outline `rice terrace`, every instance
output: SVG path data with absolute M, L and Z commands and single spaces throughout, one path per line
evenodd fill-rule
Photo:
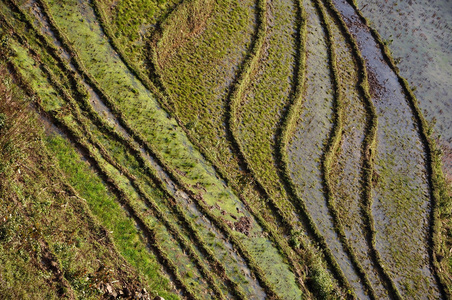
M 452 0 L 81 0 L 0 0 L 0 299 L 434 299 L 452 299 Z

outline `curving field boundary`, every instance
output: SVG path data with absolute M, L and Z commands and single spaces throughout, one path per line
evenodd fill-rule
M 427 158 L 427 166 L 428 180 L 430 187 L 430 197 L 432 206 L 430 214 L 429 242 L 430 246 L 428 249 L 430 263 L 434 271 L 434 275 L 443 298 L 448 300 L 451 296 L 451 291 L 447 288 L 450 284 L 450 280 L 440 272 L 441 267 L 436 254 L 440 252 L 440 247 L 439 236 L 440 232 L 439 205 L 442 201 L 442 199 L 448 197 L 444 189 L 445 184 L 444 177 L 441 166 L 440 151 L 433 138 L 431 138 L 432 129 L 428 124 L 423 115 L 421 110 L 418 105 L 418 101 L 407 80 L 401 76 L 399 71 L 389 49 L 375 29 L 371 27 L 368 21 L 359 9 L 355 0 L 347 0 L 357 13 L 361 20 L 369 29 L 380 48 L 386 62 L 396 75 L 400 84 L 402 87 L 410 106 L 419 129 L 419 133 L 425 149 Z

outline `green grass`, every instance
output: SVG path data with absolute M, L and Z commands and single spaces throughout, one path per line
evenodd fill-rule
M 66 116 L 65 119 L 66 121 L 71 122 L 71 118 L 68 116 Z M 42 102 L 46 103 L 48 99 L 46 99 L 46 94 L 41 95 L 44 96 L 44 101 Z M 57 83 L 55 78 L 52 78 L 53 84 L 57 84 Z M 112 153 L 117 155 L 118 157 L 118 151 L 113 151 Z M 133 168 L 133 163 L 131 164 L 128 165 Z M 96 132 L 92 127 L 91 129 L 95 132 Z M 181 261 L 179 260 L 181 259 L 177 260 L 177 261 Z M 80 118 L 80 116 L 77 117 Z M 190 264 L 185 264 L 188 265 Z M 116 150 L 118 150 L 117 148 Z M 42 101 L 42 98 L 41 99 Z M 67 111 L 67 108 L 66 109 Z M 67 112 L 66 113 L 67 115 Z M 129 159 L 130 161 L 130 158 Z
M 60 166 L 67 176 L 69 181 L 80 194 L 82 198 L 87 199 L 89 205 L 91 210 L 109 231 L 111 231 L 116 244 L 122 255 L 147 278 L 148 283 L 153 291 L 165 297 L 171 296 L 168 293 L 169 288 L 168 281 L 160 270 L 160 266 L 153 255 L 146 249 L 144 240 L 132 221 L 118 203 L 113 195 L 108 191 L 100 178 L 95 174 L 87 163 L 82 161 L 80 157 L 69 143 L 60 137 L 55 136 L 48 139 L 48 147 L 51 149 L 58 160 Z
M 121 252 L 133 265 L 138 267 L 144 275 L 148 277 L 149 282 L 154 282 L 150 286 L 154 287 L 156 281 L 160 284 L 167 284 L 167 281 L 161 279 L 162 275 L 159 272 L 159 264 L 150 257 L 145 257 L 150 254 L 146 249 L 138 233 L 133 224 L 127 217 L 118 205 L 112 205 L 113 196 L 106 196 L 107 190 L 100 179 L 95 180 L 92 175 L 86 174 L 88 165 L 84 164 L 80 165 L 80 159 L 76 160 L 77 155 L 74 151 L 70 152 L 72 148 L 66 144 L 66 148 L 63 148 L 65 141 L 58 137 L 54 137 L 54 139 L 49 141 L 49 147 L 55 151 L 61 147 L 58 153 L 55 153 L 65 165 L 60 167 L 70 175 L 69 180 L 80 193 L 82 198 L 90 199 L 95 207 L 90 207 L 104 224 L 108 228 L 115 233 L 113 237 L 117 242 L 120 238 L 119 248 Z M 34 81 L 40 89 L 37 89 L 37 93 L 42 100 L 43 106 L 51 110 L 55 108 L 45 104 L 49 102 L 53 102 L 57 99 L 55 91 L 51 91 L 51 86 L 46 81 L 44 75 L 39 72 L 39 68 L 29 68 L 34 71 L 26 73 L 27 79 Z M 31 63 L 23 50 L 16 45 L 15 48 L 17 55 L 15 62 L 26 68 L 25 62 Z M 122 221 L 118 222 L 121 218 L 122 213 Z M 128 240 L 123 238 L 128 236 Z
M 172 55 L 164 61 L 158 55 L 156 64 L 162 63 L 160 70 L 161 77 L 165 83 L 177 114 L 181 121 L 190 132 L 192 139 L 202 146 L 212 159 L 220 164 L 223 169 L 237 177 L 237 163 L 233 155 L 229 151 L 229 144 L 226 134 L 226 110 L 228 90 L 249 47 L 254 29 L 255 21 L 254 11 L 250 6 L 254 4 L 252 0 L 242 4 L 225 1 L 219 1 L 213 8 L 212 15 L 207 22 L 205 31 L 199 36 L 189 39 L 182 45 L 174 48 Z M 168 25 L 163 30 L 170 37 L 173 33 L 172 29 L 175 25 L 167 21 Z M 159 41 L 155 50 L 159 55 L 160 49 L 171 46 Z M 175 14 L 181 14 L 177 10 Z M 230 160 L 230 163 L 222 163 Z
M 70 123 L 70 120 L 69 121 Z
M 266 189 L 271 197 L 282 205 L 288 201 L 284 188 L 281 186 L 277 171 L 277 163 L 275 157 L 276 137 L 279 133 L 280 121 L 284 111 L 291 99 L 293 86 L 296 82 L 293 77 L 296 66 L 296 43 L 295 36 L 297 28 L 296 3 L 273 2 L 271 11 L 272 27 L 268 27 L 266 38 L 259 59 L 259 66 L 250 78 L 250 85 L 244 89 L 243 99 L 239 99 L 240 103 L 237 108 L 236 115 L 232 116 L 237 125 L 237 137 L 248 163 L 254 174 Z
M 149 256 L 143 244 L 140 250 L 140 239 L 132 223 L 128 229 L 126 223 L 131 221 L 125 216 L 115 215 L 114 205 L 107 202 L 114 200 L 100 180 L 65 141 L 58 137 L 46 137 L 40 123 L 36 120 L 36 116 L 27 108 L 30 98 L 22 93 L 9 81 L 2 80 L 2 93 L 5 82 L 9 89 L 14 89 L 13 97 L 8 99 L 8 94 L 2 94 L 2 113 L 8 117 L 0 134 L 2 164 L 1 168 L 2 188 L 2 229 L 2 275 L 7 284 L 2 286 L 2 295 L 8 297 L 33 297 L 60 298 L 63 294 L 92 299 L 102 294 L 100 284 L 115 280 L 120 283 L 112 284 L 115 290 L 126 286 L 138 289 L 145 287 L 154 294 L 158 291 L 170 298 L 176 299 L 169 294 L 169 283 L 159 271 L 160 266 Z M 96 213 L 110 213 L 110 223 L 106 230 L 91 212 L 93 205 L 97 205 Z M 136 262 L 143 275 L 154 275 L 147 283 L 141 283 L 141 278 L 131 266 L 119 253 Z M 41 263 L 41 259 L 51 258 L 61 271 L 60 275 Z M 65 178 L 56 158 L 62 158 L 61 162 L 71 171 L 71 178 Z M 112 244 L 112 239 L 118 242 L 118 233 L 123 243 Z M 15 107 L 18 109 L 13 115 L 10 110 Z M 6 73 L 2 64 L 2 77 Z M 76 191 L 69 183 L 75 183 Z
M 138 292 L 145 286 L 152 298 L 158 294 L 172 300 L 185 295 L 193 299 L 266 298 L 274 299 L 311 298 L 334 299 L 368 295 L 370 299 L 415 297 L 424 293 L 449 298 L 447 271 L 452 265 L 449 250 L 452 244 L 450 193 L 441 170 L 440 150 L 434 140 L 432 122 L 426 123 L 409 82 L 400 76 L 407 64 L 388 49 L 394 36 L 383 40 L 375 30 L 369 28 L 386 65 L 373 70 L 365 68 L 372 55 L 363 57 L 358 44 L 331 0 L 280 2 L 261 0 L 193 0 L 67 1 L 39 0 L 30 5 L 18 0 L 4 0 L 0 8 L 0 58 L 7 58 L 10 75 L 0 66 L 2 76 L 13 77 L 23 93 L 9 80 L 0 80 L 0 159 L 0 293 L 8 298 L 100 298 L 108 281 L 116 292 L 126 288 Z M 385 68 L 397 76 L 393 83 L 401 85 L 384 101 L 375 101 L 374 75 Z M 52 124 L 44 122 L 47 131 L 44 135 L 28 106 L 37 108 L 44 117 L 67 132 L 61 136 Z M 412 64 L 428 49 L 440 49 L 444 43 L 440 38 L 432 47 L 420 47 L 406 60 Z M 390 13 L 408 17 L 415 5 L 398 4 Z M 98 112 L 99 104 L 91 105 L 93 91 L 112 113 Z M 240 232 L 238 219 L 251 221 L 249 232 Z M 432 24 L 441 30 L 442 21 L 428 24 L 418 32 L 428 33 Z M 431 83 L 436 76 L 429 76 L 425 87 L 440 86 Z M 365 27 L 370 23 L 357 11 Z M 36 17 L 36 10 L 42 10 L 44 18 Z M 395 109 L 387 104 L 397 102 Z M 383 7 L 394 5 L 390 0 Z
M 124 65 L 120 64 L 113 65 L 119 73 L 103 73 L 102 69 L 111 62 L 112 57 L 103 55 L 99 57 L 101 51 L 110 51 L 106 43 L 100 42 L 94 53 L 92 46 L 80 52 L 83 61 L 87 62 L 87 67 L 100 82 L 106 90 L 115 90 L 119 92 L 113 96 L 121 110 L 128 115 L 128 120 L 133 120 L 131 123 L 135 130 L 144 136 L 152 146 L 165 164 L 182 172 L 182 181 L 185 186 L 192 186 L 200 182 L 207 190 L 203 197 L 207 204 L 219 203 L 221 208 L 237 215 L 236 206 L 240 205 L 231 192 L 225 194 L 220 188 L 222 184 L 208 173 L 210 168 L 202 162 L 202 158 L 195 152 L 191 151 L 184 146 L 190 144 L 182 132 L 175 126 L 175 122 L 165 116 L 164 111 L 152 109 L 157 105 L 150 94 L 133 78 L 129 77 Z M 55 8 L 54 17 L 64 25 L 74 26 L 74 22 L 65 23 L 63 16 L 59 15 L 60 7 Z M 82 36 L 95 38 L 97 33 L 84 29 Z M 77 30 L 83 30 L 83 26 L 78 26 L 66 32 L 72 35 L 77 34 Z M 75 42 L 74 47 L 88 47 L 86 38 L 83 45 Z M 65 16 L 78 13 L 68 10 L 64 11 Z M 151 127 L 142 126 L 150 121 L 155 125 Z M 216 212 L 210 217 L 219 218 L 220 212 Z M 136 95 L 130 90 L 132 85 L 138 93 Z M 133 105 L 135 101 L 140 101 L 139 106 Z M 142 109 L 138 115 L 138 106 Z M 113 83 L 116 88 L 109 88 Z M 260 280 L 265 280 L 261 274 Z M 199 193 L 195 188 L 190 189 Z M 220 198 L 220 203 L 215 199 Z M 80 17 L 76 17 L 77 23 Z M 117 80 L 111 80 L 114 76 Z M 174 172 L 174 176 L 180 177 Z M 291 276 L 289 271 L 286 275 Z M 257 226 L 253 228 L 260 230 Z
M 112 0 L 95 0 L 103 9 L 106 12 L 108 19 L 118 43 L 124 48 L 126 55 L 136 63 L 140 64 L 145 60 L 146 52 L 146 46 L 147 40 L 150 34 L 155 28 L 156 24 L 162 21 L 174 8 L 180 2 L 177 0 L 159 0 L 155 1 L 151 0 L 112 1 Z

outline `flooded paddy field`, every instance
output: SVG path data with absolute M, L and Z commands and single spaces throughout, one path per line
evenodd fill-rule
M 341 217 L 343 228 L 350 245 L 364 269 L 378 298 L 388 297 L 387 292 L 382 282 L 376 262 L 370 258 L 369 229 L 368 221 L 364 218 L 363 179 L 363 147 L 369 115 L 367 113 L 363 95 L 359 93 L 358 86 L 358 67 L 351 46 L 341 31 L 337 23 L 330 18 L 331 30 L 333 35 L 337 58 L 337 65 L 343 104 L 343 122 L 342 139 L 331 172 L 331 183 L 338 213 Z
M 248 0 L 236 2 L 228 0 L 158 1 L 0 0 L 0 60 L 7 65 L 10 74 L 31 99 L 30 107 L 39 113 L 48 138 L 45 143 L 55 156 L 69 183 L 109 233 L 127 264 L 136 269 L 151 298 L 161 294 L 166 299 L 356 299 L 448 298 L 448 274 L 443 261 L 448 250 L 447 227 L 437 216 L 450 206 L 439 169 L 435 140 L 442 148 L 445 173 L 452 150 L 448 134 L 449 58 L 450 10 L 445 0 L 429 5 L 424 0 L 398 3 L 391 0 L 357 4 L 371 23 L 363 19 L 351 0 Z M 112 297 L 109 279 L 104 277 L 93 286 L 83 285 L 87 292 Z M 79 293 L 73 278 L 65 273 L 60 279 Z M 4 243 L 2 222 L 0 217 L 0 246 Z M 4 117 L 0 111 L 0 142 Z M 390 28 L 390 22 L 399 22 L 397 28 Z M 432 136 L 428 126 L 435 126 Z M 419 109 L 411 87 L 419 101 Z
M 357 1 L 360 10 L 387 43 L 393 54 L 401 73 L 409 82 L 412 87 L 426 118 L 434 127 L 435 135 L 440 136 L 439 143 L 443 151 L 444 172 L 452 179 L 452 89 L 450 83 L 452 79 L 452 46 L 450 42 L 452 38 L 452 6 L 450 1 L 394 1 Z
M 374 184 L 373 189 L 374 193 L 372 211 L 375 222 L 376 238 L 376 246 L 392 277 L 396 282 L 401 293 L 408 297 L 428 294 L 435 298 L 439 296 L 436 284 L 429 261 L 428 247 L 430 196 L 427 174 L 425 151 L 420 136 L 418 124 L 414 123 L 413 115 L 404 93 L 395 74 L 385 62 L 379 48 L 368 29 L 363 25 L 353 9 L 346 1 L 334 1 L 353 35 L 356 39 L 367 67 L 371 95 L 378 119 L 378 126 L 376 140 L 375 167 L 373 178 Z
M 303 4 L 307 17 L 307 29 L 306 48 L 307 54 L 305 92 L 300 119 L 288 149 L 289 165 L 291 176 L 301 197 L 305 201 L 308 211 L 319 231 L 325 238 L 328 246 L 332 252 L 335 259 L 358 296 L 365 297 L 366 293 L 335 230 L 334 223 L 324 193 L 324 184 L 321 169 L 321 161 L 323 157 L 323 152 L 333 125 L 334 88 L 328 53 L 328 46 L 326 34 L 323 28 L 319 14 L 313 2 L 308 2 Z

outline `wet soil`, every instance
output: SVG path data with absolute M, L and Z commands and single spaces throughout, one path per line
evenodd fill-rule
M 423 297 L 427 295 L 433 298 L 439 297 L 438 289 L 430 268 L 427 249 L 428 243 L 430 200 L 426 169 L 425 152 L 418 133 L 419 128 L 414 122 L 413 116 L 396 76 L 384 61 L 380 50 L 368 30 L 360 20 L 351 6 L 344 0 L 335 0 L 334 3 L 342 15 L 358 44 L 365 61 L 373 91 L 372 100 L 376 108 L 378 118 L 377 145 L 375 159 L 375 175 L 372 211 L 375 221 L 377 249 L 380 253 L 386 267 L 402 294 L 407 297 Z
M 333 109 L 333 91 L 332 76 L 330 68 L 325 34 L 318 15 L 311 1 L 304 3 L 308 18 L 307 31 L 307 38 L 306 89 L 302 112 L 293 138 L 288 147 L 289 165 L 292 178 L 297 187 L 299 193 L 305 202 L 309 212 L 320 232 L 324 237 L 336 260 L 360 299 L 367 299 L 365 291 L 334 229 L 334 224 L 329 211 L 324 193 L 323 183 L 321 171 L 321 161 L 324 149 L 324 144 L 328 139 L 332 127 Z
M 331 172 L 331 185 L 335 199 L 337 209 L 342 221 L 345 233 L 349 243 L 366 273 L 378 298 L 382 299 L 389 296 L 381 282 L 378 271 L 369 257 L 369 246 L 366 236 L 367 232 L 365 228 L 369 225 L 365 223 L 363 216 L 362 181 L 362 167 L 363 161 L 362 148 L 364 141 L 367 118 L 364 102 L 357 89 L 358 79 L 358 71 L 351 47 L 346 41 L 339 28 L 330 17 L 330 26 L 333 34 L 336 51 L 338 74 L 343 97 L 343 128 L 341 145 Z
M 415 89 L 414 93 L 419 101 L 419 105 L 428 121 L 432 123 L 436 135 L 441 135 L 439 144 L 446 149 L 452 147 L 452 84 L 452 43 L 452 6 L 449 0 L 430 1 L 426 0 L 406 1 L 387 0 L 383 1 L 368 1 L 358 0 L 359 7 L 365 16 L 388 44 L 397 62 L 401 73 Z M 448 177 L 452 177 L 452 163 L 449 156 L 443 156 L 444 170 Z

